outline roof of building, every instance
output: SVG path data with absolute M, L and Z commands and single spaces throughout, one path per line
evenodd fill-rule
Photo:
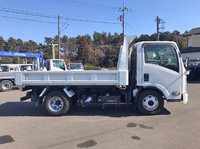
M 193 35 L 200 34 L 200 27 L 196 28 L 194 28 L 185 34 L 183 35 L 185 36 L 189 36 Z
M 188 48 L 180 50 L 181 53 L 189 53 L 200 52 L 200 47 L 188 47 Z

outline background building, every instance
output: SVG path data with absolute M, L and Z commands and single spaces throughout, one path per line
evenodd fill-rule
M 198 28 L 194 28 L 185 34 L 184 36 L 187 37 L 187 46 L 189 46 L 185 49 L 182 49 L 181 51 L 183 59 L 184 61 L 187 55 L 189 55 L 191 60 L 196 60 L 200 58 L 200 27 Z

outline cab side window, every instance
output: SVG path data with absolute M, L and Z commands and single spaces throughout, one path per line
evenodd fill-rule
M 164 45 L 154 44 L 156 45 L 150 45 L 146 44 L 144 47 L 145 55 L 145 63 L 153 64 L 157 65 L 170 69 L 174 71 L 179 72 L 179 65 L 177 56 L 176 51 L 173 45 L 168 44 Z

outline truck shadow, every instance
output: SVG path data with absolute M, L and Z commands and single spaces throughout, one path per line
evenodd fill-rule
M 120 117 L 139 116 L 145 116 L 136 111 L 134 111 L 132 107 L 132 105 L 124 105 L 117 108 L 116 108 L 112 106 L 108 106 L 103 109 L 101 106 L 93 105 L 89 105 L 85 107 L 81 107 L 77 105 L 74 105 L 68 112 L 65 116 L 101 116 L 116 117 Z M 43 105 L 41 106 L 36 107 L 35 104 L 36 103 L 26 102 L 6 102 L 8 103 L 1 104 L 0 107 L 0 117 L 7 116 L 28 116 L 39 117 L 43 116 L 46 117 L 50 117 L 48 113 L 46 111 Z M 169 115 L 171 114 L 168 110 L 164 108 L 162 112 L 158 115 Z
M 0 117 L 5 116 L 48 116 L 48 115 L 45 110 L 43 106 L 39 106 L 37 107 L 36 108 L 35 103 L 27 102 L 7 102 L 5 103 L 0 105 Z
M 20 89 L 16 86 L 15 86 L 11 89 L 14 90 L 18 90 Z
M 93 105 L 89 105 L 86 107 L 81 107 L 76 105 L 77 106 L 72 107 L 67 114 L 67 115 L 76 116 L 97 116 L 95 115 L 102 116 L 117 117 L 121 117 L 138 116 L 144 116 L 146 115 L 142 115 L 138 110 L 134 110 L 132 105 L 122 105 L 116 108 L 117 107 L 111 106 L 105 106 L 103 109 L 101 106 Z M 168 110 L 164 108 L 162 112 L 158 115 L 169 115 L 171 114 Z

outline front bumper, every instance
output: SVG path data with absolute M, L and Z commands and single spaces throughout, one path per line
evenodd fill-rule
M 181 99 L 185 105 L 188 101 L 188 93 L 184 93 L 183 95 L 182 93 L 182 99 Z

